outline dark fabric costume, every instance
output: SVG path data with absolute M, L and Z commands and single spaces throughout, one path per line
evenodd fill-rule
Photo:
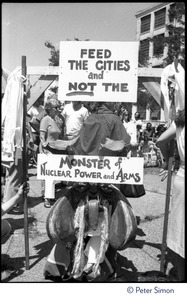
M 100 144 L 104 144 L 107 138 L 109 138 L 117 141 L 122 140 L 127 144 L 131 143 L 130 142 L 130 137 L 127 132 L 118 116 L 108 109 L 106 106 L 102 105 L 98 110 L 98 112 L 92 114 L 87 118 L 80 131 L 80 136 L 74 147 L 75 154 L 80 155 L 99 155 Z

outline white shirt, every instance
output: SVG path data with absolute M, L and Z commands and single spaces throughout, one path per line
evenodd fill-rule
M 128 122 L 123 122 L 123 124 L 127 132 L 131 137 L 131 141 L 130 142 L 134 144 L 135 143 L 137 143 L 137 134 L 136 123 L 132 120 Z
M 83 106 L 78 110 L 74 110 L 73 105 L 71 102 L 70 104 L 66 104 L 63 111 L 63 114 L 65 118 L 66 132 L 66 134 L 72 137 L 72 138 L 77 136 L 84 122 L 88 116 L 89 114 L 88 110 Z
M 28 114 L 32 117 L 31 120 L 32 122 L 36 117 L 36 116 L 44 110 L 44 107 L 41 105 L 39 105 L 39 107 L 32 106 L 28 111 Z M 31 125 L 31 130 L 32 132 L 36 132 L 33 128 Z
M 29 115 L 30 113 L 31 117 L 35 117 L 41 112 L 45 109 L 44 108 L 41 104 L 39 107 L 32 106 L 29 110 L 28 113 Z

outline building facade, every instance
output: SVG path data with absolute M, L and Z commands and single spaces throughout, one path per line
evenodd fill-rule
M 167 57 L 168 50 L 167 46 L 159 47 L 160 49 L 157 48 L 156 40 L 154 43 L 149 40 L 149 38 L 157 37 L 168 36 L 168 33 L 165 25 L 169 23 L 169 16 L 168 11 L 175 2 L 165 2 L 153 6 L 153 7 L 147 9 L 139 12 L 136 15 L 137 25 L 136 38 L 140 43 L 140 49 L 145 55 L 149 57 L 148 63 L 152 67 L 160 67 L 163 63 L 163 59 Z M 158 54 L 161 56 L 158 58 Z

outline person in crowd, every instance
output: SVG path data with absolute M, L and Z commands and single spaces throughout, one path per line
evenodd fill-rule
M 1 204 L 1 217 L 2 217 L 7 213 L 16 205 L 22 200 L 22 196 L 24 191 L 24 188 L 26 184 L 21 184 L 19 188 L 17 193 L 11 198 L 6 202 Z M 6 219 L 2 218 L 1 219 L 1 244 L 3 244 L 6 242 L 10 235 L 10 233 L 12 229 L 10 224 Z M 28 194 L 29 190 L 29 186 L 28 184 L 25 190 Z
M 136 123 L 131 120 L 131 117 L 129 112 L 125 110 L 123 116 L 123 124 L 128 134 L 130 135 L 131 139 L 130 141 L 131 149 L 128 153 L 127 156 L 130 157 L 136 157 L 137 155 L 137 150 L 138 146 L 137 139 L 137 134 Z
M 93 113 L 96 113 L 97 111 L 97 102 L 84 102 L 84 104 L 83 104 L 88 110 L 89 115 Z
M 40 96 L 30 109 L 29 108 L 28 113 L 31 117 L 31 118 L 30 122 L 33 123 L 31 122 L 36 122 L 36 118 L 40 113 L 44 111 L 44 96 L 42 96 L 44 95 Z M 31 126 L 34 139 L 34 143 L 37 145 L 39 145 L 39 136 L 35 129 Z
M 124 115 L 123 125 L 125 126 L 125 128 L 129 127 L 128 128 L 127 130 L 131 137 L 131 149 L 129 153 L 128 152 L 128 156 L 135 157 L 137 157 L 139 144 L 142 134 L 142 122 L 140 119 L 140 115 L 137 111 L 135 114 L 135 118 L 133 119 L 131 119 L 129 114 L 125 110 Z
M 167 242 L 168 252 L 173 259 L 174 268 L 177 270 L 178 280 L 183 281 L 185 277 L 185 253 L 184 244 L 185 238 L 184 234 L 185 220 L 185 198 L 184 194 L 185 186 L 184 180 L 185 168 L 185 109 L 181 110 L 178 110 L 175 120 L 171 124 L 169 128 L 158 138 L 156 144 L 160 149 L 165 159 L 165 169 L 168 169 L 168 163 L 169 159 L 168 148 L 170 141 L 174 138 L 176 138 L 179 153 L 180 157 L 180 167 L 178 171 L 174 176 L 173 181 L 172 192 L 172 196 L 170 208 L 167 237 Z
M 128 111 L 124 111 L 123 114 L 122 118 L 122 122 L 126 130 L 128 131 L 129 125 L 131 123 L 129 123 L 131 119 L 130 116 L 129 112 Z
M 143 134 L 142 128 L 143 124 L 140 118 L 140 114 L 137 112 L 135 112 L 134 117 L 134 121 L 136 125 L 137 131 L 137 142 L 139 143 L 140 140 L 142 136 L 142 132 Z
M 156 127 L 155 132 L 155 138 L 157 139 L 167 128 L 168 127 L 164 124 L 160 124 Z
M 123 120 L 126 113 L 128 113 L 128 112 L 124 105 L 119 105 L 118 109 L 115 110 L 116 115 L 118 115 L 122 122 L 122 124 L 124 120 Z
M 149 141 L 152 141 L 155 136 L 154 129 L 152 126 L 152 125 L 149 121 L 146 125 L 146 127 L 143 131 L 143 136 L 147 136 Z
M 140 145 L 139 149 L 141 153 L 146 153 L 150 152 L 150 146 L 149 139 L 147 135 L 146 135 L 144 136 L 143 136 L 140 142 Z
M 43 107 L 44 102 L 44 98 L 43 94 L 42 94 L 28 111 L 27 115 L 30 117 L 29 123 L 31 128 L 33 138 L 34 146 L 34 151 L 32 151 L 30 161 L 33 164 L 37 164 L 37 153 L 39 153 L 39 142 L 40 144 L 39 131 L 38 133 L 39 127 L 39 121 L 37 120 L 37 116 L 44 111 L 44 105 Z M 38 127 L 38 129 L 37 131 L 36 127 Z M 35 125 L 37 124 L 38 126 Z
M 49 154 L 51 153 L 47 146 L 49 141 L 54 141 L 58 139 L 63 139 L 64 135 L 64 126 L 65 122 L 63 117 L 60 112 L 61 103 L 58 101 L 57 96 L 56 94 L 49 96 L 45 103 L 44 107 L 47 114 L 45 117 L 43 117 L 40 123 L 40 153 Z M 51 207 L 51 200 L 55 198 L 55 193 L 54 186 L 55 182 L 47 179 L 45 180 L 44 197 L 44 205 L 47 209 Z
M 72 102 L 65 105 L 62 114 L 65 119 L 65 139 L 71 140 L 75 138 L 79 135 L 79 132 L 89 114 L 89 112 L 87 108 L 82 105 L 81 101 L 72 101 Z
M 149 139 L 147 135 L 144 135 L 141 140 L 139 145 L 139 149 L 138 154 L 139 152 L 139 157 L 144 157 L 144 167 L 149 166 L 156 166 L 161 164 L 160 159 L 160 149 L 156 146 L 154 142 L 150 140 Z

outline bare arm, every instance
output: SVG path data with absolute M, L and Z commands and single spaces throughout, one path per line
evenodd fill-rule
M 1 204 L 1 216 L 2 216 L 8 212 L 11 208 L 22 200 L 22 197 L 24 189 L 25 184 L 22 184 L 19 188 L 19 189 L 16 195 L 14 196 L 9 200 L 8 201 Z M 28 192 L 29 188 L 28 187 L 26 191 Z
M 46 138 L 46 132 L 45 131 L 41 131 L 40 129 L 40 148 L 39 146 L 40 152 L 41 154 L 45 153 L 45 151 L 44 149 L 47 145 Z
M 46 117 L 45 117 L 41 120 L 40 125 L 40 137 L 41 147 L 42 145 L 41 149 L 44 145 L 44 148 L 47 144 L 46 142 L 47 138 L 48 122 Z
M 174 137 L 175 139 L 176 133 L 176 128 L 174 123 L 172 123 L 170 127 L 164 132 L 161 135 L 158 139 L 156 143 L 156 146 L 159 147 L 166 161 L 167 163 L 169 158 L 169 154 L 168 150 L 169 150 L 168 144 Z
M 26 125 L 28 133 L 29 139 L 29 143 L 34 143 L 34 140 L 31 128 L 31 126 L 28 122 Z
M 45 131 L 41 131 L 40 129 L 40 140 L 42 145 L 45 144 L 46 140 L 46 132 Z

